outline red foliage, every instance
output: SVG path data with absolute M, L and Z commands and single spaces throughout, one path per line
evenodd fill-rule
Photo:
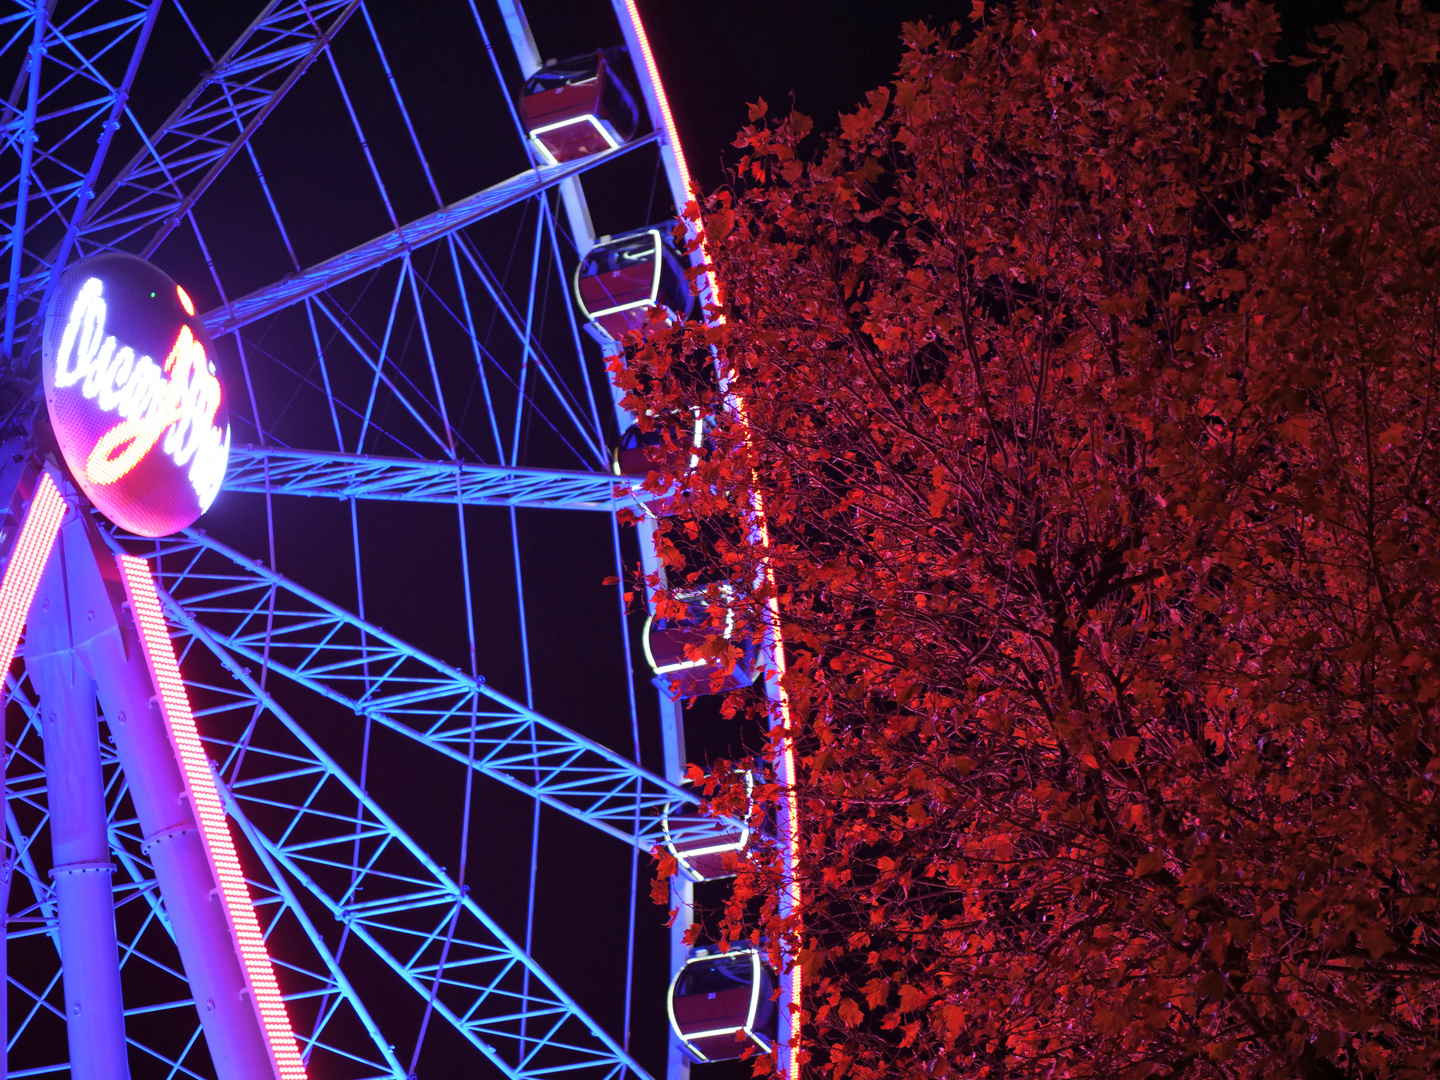
M 728 929 L 793 939 L 811 979 L 804 1003 L 808 1075 L 835 1077 L 1425 1077 L 1440 1071 L 1440 823 L 1436 803 L 1440 678 L 1440 171 L 1439 20 L 1415 2 L 1367 4 L 1322 37 L 1306 59 L 1308 102 L 1279 111 L 1264 100 L 1279 24 L 1266 4 L 1217 3 L 1202 25 L 1171 0 L 1120 0 L 1104 5 L 1045 3 L 988 7 L 962 35 L 911 27 L 899 78 L 822 141 L 799 115 L 746 129 L 737 186 L 710 199 L 705 219 L 726 302 L 724 326 L 657 328 L 621 371 L 637 408 L 715 412 L 714 447 L 693 470 L 682 446 L 659 487 L 678 479 L 685 491 L 660 538 L 671 578 L 727 576 L 762 620 L 761 550 L 742 538 L 757 495 L 768 513 L 800 745 L 804 911 L 790 923 L 776 916 L 773 854 L 742 865 Z M 723 391 L 693 376 L 713 347 L 730 379 Z

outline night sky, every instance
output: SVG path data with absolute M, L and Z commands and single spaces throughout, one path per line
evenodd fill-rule
M 747 121 L 746 104 L 764 98 L 772 115 L 783 114 L 792 99 L 796 108 L 814 119 L 821 130 L 834 125 L 837 116 L 862 104 L 866 91 L 889 81 L 901 57 L 900 29 L 906 21 L 929 21 L 933 26 L 965 18 L 969 2 L 930 3 L 902 0 L 883 2 L 829 2 L 818 0 L 736 0 L 707 9 L 697 5 L 651 0 L 641 6 L 695 179 L 708 190 L 724 182 L 724 160 L 734 160 L 730 140 Z

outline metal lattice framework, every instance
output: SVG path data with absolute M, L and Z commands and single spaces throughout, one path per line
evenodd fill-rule
M 192 531 L 186 539 L 157 544 L 151 558 L 172 602 L 172 620 L 198 638 L 230 668 L 247 659 L 332 700 L 360 718 L 367 718 L 646 852 L 660 843 L 659 814 L 666 804 L 694 802 L 684 790 L 637 767 L 633 761 L 512 700 L 479 680 L 439 661 L 208 536 Z M 678 835 L 706 836 L 704 825 L 690 825 L 690 834 L 676 827 Z M 255 707 L 271 707 L 257 697 Z
M 615 512 L 617 507 L 634 506 L 643 478 L 560 470 L 523 469 L 463 462 L 428 461 L 245 446 L 232 448 L 225 488 L 230 491 L 409 502 L 499 506 Z
M 633 216 L 637 184 L 663 193 L 631 228 L 667 218 L 686 190 L 633 4 L 589 0 L 614 28 L 593 46 L 627 42 L 651 121 L 620 148 L 561 165 L 538 166 L 520 129 L 513 97 L 542 56 L 518 3 L 426 5 L 437 27 L 423 50 L 405 43 L 414 9 L 367 0 L 271 0 L 235 36 L 234 12 L 171 0 L 11 0 L 0 12 L 0 236 L 5 246 L 2 349 L 10 364 L 10 426 L 29 414 L 42 316 L 60 269 L 96 252 L 123 250 L 157 261 L 196 295 L 227 366 L 236 439 L 226 491 L 205 529 L 156 543 L 111 534 L 115 549 L 145 556 L 156 572 L 204 739 L 304 1059 L 317 1077 L 360 1080 L 459 1067 L 510 1077 L 634 1077 L 686 1071 L 675 1047 L 630 1051 L 638 857 L 659 843 L 662 809 L 697 802 L 678 782 L 683 755 L 675 706 L 635 676 L 620 589 L 576 604 L 609 613 L 603 630 L 527 602 L 527 590 L 575 591 L 599 576 L 528 552 L 586 549 L 599 569 L 624 577 L 616 515 L 639 481 L 610 474 L 607 446 L 628 421 L 573 310 L 567 272 L 595 240 L 589 208 L 611 199 Z M 9 677 L 9 964 L 11 1077 L 66 1071 L 55 887 L 50 875 L 48 789 L 35 682 L 20 668 Z M 107 745 L 102 751 L 131 1070 L 158 1077 L 214 1075 L 119 759 Z M 582 966 L 554 973 L 538 962 L 551 896 L 539 912 L 542 807 L 605 845 L 613 876 L 578 890 L 612 889 L 627 921 L 593 929 L 627 943 L 605 986 Z M 470 821 L 516 817 L 530 856 L 514 873 L 525 909 L 466 860 L 482 858 Z M 544 716 L 541 699 L 576 701 L 537 647 L 570 634 L 595 640 L 584 672 L 608 671 L 577 715 Z M 659 704 L 665 775 L 641 766 L 641 717 Z M 408 797 L 377 777 L 380 757 L 435 782 Z M 688 818 L 678 837 L 724 828 Z M 394 602 L 422 578 L 425 603 Z M 682 954 L 683 916 L 671 933 L 671 960 Z M 176 72 L 204 72 L 187 90 Z M 415 809 L 434 804 L 443 828 Z

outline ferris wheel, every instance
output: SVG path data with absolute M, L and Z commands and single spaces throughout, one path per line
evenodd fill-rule
M 669 225 L 690 184 L 653 53 L 632 0 L 575 0 L 525 12 L 516 0 L 412 6 L 355 0 L 273 0 L 259 9 L 168 0 L 16 0 L 0 16 L 5 112 L 0 130 L 5 374 L 0 384 L 0 654 L 11 657 L 6 698 L 5 1074 L 15 1076 L 369 1079 L 440 1075 L 683 1078 L 692 1065 L 783 1045 L 789 993 L 753 952 L 697 953 L 682 940 L 695 894 L 747 840 L 747 823 L 706 818 L 684 782 L 683 701 L 707 692 L 685 647 L 700 623 L 643 621 L 602 578 L 656 568 L 647 525 L 661 509 L 639 487 L 647 443 L 606 378 L 603 360 L 658 305 L 681 315 L 692 303 Z M 643 898 L 654 847 L 680 858 L 668 930 Z

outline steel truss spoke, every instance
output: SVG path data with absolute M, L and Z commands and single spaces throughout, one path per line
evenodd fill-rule
M 19 853 L 16 880 L 27 887 L 34 903 L 12 903 L 9 932 L 10 984 L 27 999 L 20 1022 L 12 1026 L 11 1043 L 32 1060 L 35 1049 L 24 1049 L 32 1040 L 48 1052 L 64 1022 L 57 915 L 53 886 L 43 868 L 49 864 L 47 788 L 39 728 L 41 718 L 28 685 L 11 678 L 5 698 L 23 713 L 24 723 L 12 748 L 7 824 Z M 184 977 L 169 955 L 173 953 L 149 864 L 140 850 L 140 838 L 127 809 L 113 751 L 102 743 L 102 765 L 107 778 L 108 830 L 112 855 L 117 865 L 114 887 L 122 978 L 131 986 L 126 1016 L 166 1013 L 167 1046 L 159 1046 L 131 1035 L 131 1044 L 178 1075 L 200 1076 L 184 1064 L 200 1032 L 198 1020 Z M 47 1071 L 44 1065 L 10 1071 L 13 1076 Z M 63 1061 L 50 1071 L 64 1071 Z
M 570 1073 L 599 1078 L 646 1074 L 478 905 L 319 745 L 204 627 L 194 626 L 190 635 L 220 660 L 236 685 L 228 688 L 205 686 L 207 696 L 230 695 L 229 703 L 211 708 L 209 717 L 228 712 L 251 718 L 257 708 L 284 731 L 266 731 L 241 743 L 206 739 L 215 758 L 228 811 L 284 892 L 290 878 L 420 996 L 428 997 L 439 973 L 436 1011 L 508 1076 L 521 1079 Z M 457 919 L 446 962 L 440 967 L 441 949 L 452 921 Z
M 110 19 L 110 32 L 139 30 L 134 57 L 119 86 L 106 85 L 80 48 L 112 47 L 104 35 L 68 33 L 66 24 L 47 27 L 47 34 L 76 56 L 69 76 L 47 80 L 62 88 L 79 76 L 98 81 L 93 120 L 102 121 L 99 148 L 86 169 L 61 163 L 58 145 L 45 155 L 53 165 L 74 176 L 67 183 L 52 177 L 38 193 L 50 206 L 28 226 L 30 232 L 47 216 L 67 212 L 64 236 L 44 255 L 31 251 L 23 271 L 13 270 L 7 300 L 7 333 L 23 339 L 14 314 L 16 304 L 51 284 L 51 268 L 69 261 L 73 247 L 81 257 L 98 251 L 134 247 L 134 237 L 145 236 L 140 253 L 148 257 L 185 218 L 195 203 L 325 48 L 359 5 L 360 0 L 273 0 L 156 131 L 144 132 L 126 106 L 130 84 L 161 0 L 154 0 L 126 20 Z M 143 145 L 97 197 L 92 190 L 122 113 L 140 133 Z M 62 144 L 77 141 L 82 128 L 71 120 Z M 47 42 L 46 52 L 57 56 L 55 46 Z M 133 10 L 141 6 L 132 0 L 123 6 Z M 76 110 L 67 100 L 64 116 Z M 24 222 L 23 204 L 17 219 Z M 31 124 L 44 120 L 43 111 Z
M 643 137 L 614 150 L 559 165 L 538 167 L 524 172 L 261 289 L 204 315 L 205 326 L 212 336 L 224 335 L 365 273 L 491 215 L 533 197 L 563 182 L 654 140 L 654 135 Z
M 248 492 L 393 501 L 614 512 L 619 506 L 635 505 L 631 492 L 639 488 L 641 478 L 558 470 L 546 470 L 355 455 L 319 451 L 245 446 L 232 448 L 224 490 Z
M 55 3 L 28 3 L 29 14 L 10 23 L 9 51 L 29 50 L 0 123 L 0 214 L 6 236 L 4 353 L 9 353 L 24 337 L 21 326 L 33 311 L 21 312 L 20 303 L 36 281 L 47 279 L 56 252 L 47 259 L 35 245 L 58 235 L 65 238 L 59 249 L 63 253 L 90 201 L 157 13 L 160 0 L 100 0 L 60 15 Z
M 604 468 L 606 434 L 574 312 L 549 190 L 560 189 L 581 251 L 593 243 L 580 175 L 667 136 L 659 127 L 623 147 L 562 165 L 537 167 L 445 206 L 369 12 L 362 16 L 434 200 L 393 204 L 365 129 L 373 117 L 349 66 L 363 0 L 250 0 L 261 12 L 217 60 L 184 4 L 177 11 L 197 45 L 184 65 L 209 68 L 172 111 L 173 55 L 145 55 L 163 0 L 21 0 L 7 16 L 0 51 L 12 76 L 0 123 L 0 286 L 5 296 L 0 357 L 22 372 L 39 346 L 38 321 L 63 266 L 111 249 L 207 268 L 219 305 L 203 319 L 241 363 L 230 386 L 247 392 L 255 442 L 309 444 L 321 403 L 327 407 L 338 451 L 236 447 L 227 489 L 268 495 L 289 494 L 351 500 L 358 616 L 198 532 L 142 546 L 157 573 L 232 828 L 239 838 L 246 879 L 307 1065 L 330 1080 L 401 1080 L 421 1063 L 429 1017 L 443 1019 L 504 1075 L 521 1080 L 569 1074 L 588 1080 L 647 1079 L 629 1053 L 637 852 L 659 846 L 665 807 L 684 808 L 669 835 L 682 843 L 730 838 L 738 822 L 704 820 L 692 793 L 644 770 L 634 761 L 492 690 L 476 672 L 475 606 L 466 576 L 463 605 L 470 622 L 468 675 L 366 621 L 357 500 L 457 505 L 462 565 L 468 574 L 467 506 L 517 507 L 603 511 L 643 507 L 638 478 L 517 466 L 522 459 Z M 522 946 L 469 895 L 466 840 L 458 876 L 450 876 L 406 829 L 408 804 L 387 815 L 366 788 L 366 763 L 355 780 L 333 757 L 364 727 L 363 762 L 395 733 L 444 758 L 420 756 L 464 782 L 467 838 L 478 772 L 533 800 L 537 838 L 543 803 L 627 844 L 631 901 L 623 1041 L 611 1037 L 530 958 L 536 870 Z M 7 677 L 12 733 L 5 824 L 14 846 L 9 932 L 12 1076 L 63 1072 L 66 1013 L 41 713 L 25 675 Z M 123 770 L 112 745 L 101 745 L 119 960 L 133 1060 L 172 1078 L 213 1076 L 192 995 Z M 261 171 L 268 135 L 255 138 L 317 59 L 330 69 L 384 208 L 390 232 L 306 268 L 282 220 L 288 177 Z M 204 224 L 242 156 L 248 160 L 294 273 L 246 296 L 230 275 L 231 250 Z M 527 282 L 496 273 L 481 249 L 512 216 L 534 235 Z M 552 363 L 555 274 L 578 366 Z M 423 1001 L 425 1019 L 376 1005 L 403 983 Z M 409 1066 L 396 1054 L 397 1034 L 414 1039 Z M 315 257 L 337 251 L 370 228 L 315 249 Z M 321 718 L 284 708 L 297 692 Z M 494 62 L 485 25 L 472 3 L 478 34 Z
M 384 1074 L 395 1080 L 402 1080 L 406 1072 L 395 1055 L 393 1044 L 388 1042 L 341 967 L 339 958 L 302 905 L 289 881 L 279 870 L 273 852 L 247 817 L 221 777 L 217 775 L 217 787 L 233 820 L 260 860 L 288 914 L 296 919 L 324 966 L 325 972 L 321 995 L 320 1012 L 309 1033 L 298 1031 L 302 1053 L 308 1062 L 315 1048 L 323 1047 L 357 1061 L 362 1060 L 333 1044 L 326 1046 L 323 1039 L 326 1029 L 345 1006 L 352 1010 L 383 1061 Z M 287 971 L 292 967 L 285 957 L 275 957 L 276 961 Z
M 165 1013 L 166 1046 L 156 1046 L 131 1036 L 131 1044 L 179 1075 L 204 1078 L 205 1066 L 186 1060 L 201 1044 L 195 1003 L 173 947 L 173 939 L 138 825 L 127 798 L 125 780 L 111 747 L 102 743 L 102 763 L 106 777 L 111 855 L 117 866 L 114 887 L 122 978 L 126 986 L 126 1017 Z M 293 929 L 285 934 L 288 946 L 276 959 L 293 1015 L 319 1014 L 301 1035 L 302 1049 L 328 1076 L 367 1080 L 402 1080 L 405 1072 L 345 975 L 334 953 L 289 884 L 263 849 L 256 852 L 266 876 L 246 880 L 267 940 L 283 925 L 294 922 L 315 951 L 310 960 L 296 954 Z M 54 889 L 44 869 L 49 861 L 47 791 L 39 733 L 40 716 L 27 685 L 11 679 L 6 701 L 22 710 L 26 721 L 12 751 L 7 815 L 10 835 L 18 850 L 17 881 L 23 886 L 20 904 L 11 904 L 10 955 L 27 963 L 12 967 L 12 983 L 30 1000 L 22 1021 L 12 1029 L 12 1044 L 23 1045 L 28 1035 L 46 1041 L 38 1025 L 63 1023 L 63 1014 L 57 1006 L 60 974 Z M 353 1028 L 357 1022 L 371 1040 L 370 1057 L 357 1053 Z M 319 1009 L 306 1007 L 306 1002 L 323 1002 Z
M 79 231 L 82 253 L 113 249 L 136 235 L 148 234 L 140 253 L 147 256 L 162 242 L 325 48 L 359 5 L 360 0 L 272 0 L 155 132 L 93 203 Z
M 467 748 L 474 739 L 474 766 L 479 772 L 647 852 L 662 842 L 659 814 L 668 803 L 694 808 L 697 796 L 651 773 L 621 755 L 516 702 L 209 537 L 192 530 L 185 538 L 158 542 L 146 551 L 164 586 L 167 615 L 189 633 L 201 632 L 226 650 L 283 675 L 341 705 L 462 763 L 469 760 Z M 717 837 L 735 828 L 736 822 L 691 819 L 671 833 L 678 840 Z

